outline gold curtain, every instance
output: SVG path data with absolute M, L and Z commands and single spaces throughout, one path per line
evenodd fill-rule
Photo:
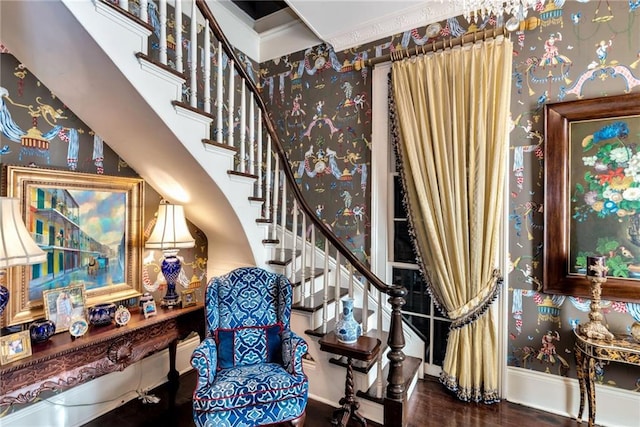
M 500 36 L 493 40 L 466 45 L 395 62 L 392 68 L 392 122 L 410 222 L 419 263 L 428 279 L 431 293 L 435 301 L 452 321 L 441 378 L 443 383 L 463 400 L 494 402 L 498 400 L 498 337 L 490 306 L 498 293 L 502 279 L 496 268 L 502 216 L 505 164 L 505 157 L 508 150 L 508 132 L 512 58 L 512 42 Z

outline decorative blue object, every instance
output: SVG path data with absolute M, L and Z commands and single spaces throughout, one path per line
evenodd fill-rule
M 162 300 L 161 304 L 162 306 L 171 307 L 178 305 L 179 301 L 179 296 L 176 291 L 176 284 L 182 267 L 180 259 L 176 255 L 171 255 L 164 258 L 161 264 L 161 271 L 167 283 L 167 290 Z
M 198 373 L 198 384 L 193 396 L 193 411 L 195 426 L 251 426 L 273 424 L 296 420 L 304 422 L 305 412 L 308 395 L 308 380 L 302 369 L 302 358 L 308 349 L 307 342 L 290 330 L 290 322 L 292 299 L 292 285 L 285 276 L 254 267 L 243 267 L 211 280 L 206 288 L 205 305 L 206 337 L 193 352 L 191 363 Z
M 362 334 L 362 326 L 354 319 L 353 311 L 354 299 L 349 297 L 342 300 L 342 317 L 337 321 L 335 331 L 336 336 L 339 341 L 346 344 L 354 344 Z
M 89 321 L 91 325 L 98 326 L 105 326 L 111 324 L 115 316 L 117 306 L 113 303 L 104 303 L 102 304 L 98 304 L 90 308 L 89 309 Z
M 33 344 L 41 343 L 47 341 L 50 337 L 54 335 L 56 327 L 53 321 L 46 319 L 42 318 L 34 321 L 29 327 L 30 337 Z

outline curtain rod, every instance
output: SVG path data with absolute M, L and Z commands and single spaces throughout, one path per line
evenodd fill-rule
M 392 62 L 430 52 L 435 52 L 442 49 L 449 48 L 471 42 L 475 42 L 479 40 L 486 40 L 489 38 L 495 38 L 500 35 L 506 36 L 508 32 L 505 27 L 499 27 L 465 34 L 459 37 L 446 40 L 434 41 L 421 46 L 416 46 L 410 49 L 400 50 L 381 56 L 370 59 L 366 61 L 368 67 L 391 60 Z

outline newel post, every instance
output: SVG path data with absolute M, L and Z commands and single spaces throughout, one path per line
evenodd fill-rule
M 405 297 L 407 293 L 406 287 L 394 287 L 388 292 L 391 309 L 390 329 L 387 343 L 388 343 L 390 350 L 387 355 L 389 361 L 389 372 L 387 380 L 388 384 L 384 401 L 384 426 L 403 426 L 407 424 L 406 413 L 406 393 L 403 372 L 403 363 L 405 359 L 405 355 L 402 350 L 405 345 L 401 309 L 405 303 Z

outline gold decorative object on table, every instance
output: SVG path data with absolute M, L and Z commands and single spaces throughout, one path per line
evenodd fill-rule
M 589 318 L 589 322 L 578 326 L 578 332 L 585 337 L 593 339 L 605 340 L 609 341 L 613 339 L 613 335 L 602 322 L 603 316 L 600 311 L 601 291 L 601 285 L 607 281 L 606 275 L 608 270 L 606 266 L 606 257 L 602 256 L 587 256 L 587 277 L 591 282 L 591 300 Z

